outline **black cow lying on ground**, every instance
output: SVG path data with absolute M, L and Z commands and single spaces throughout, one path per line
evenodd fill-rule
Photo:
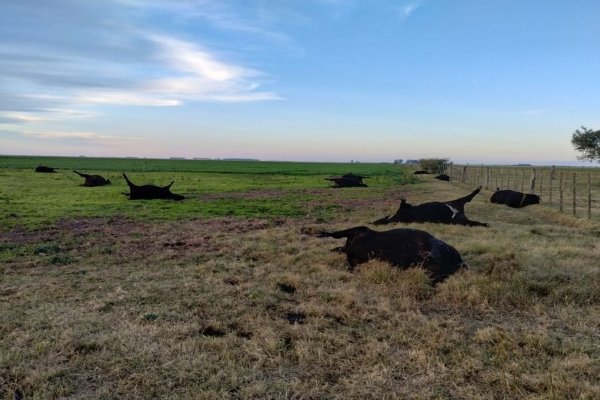
M 387 262 L 396 267 L 403 269 L 411 267 L 422 267 L 428 272 L 434 284 L 442 281 L 455 272 L 462 268 L 468 268 L 456 249 L 424 231 L 412 229 L 397 229 L 381 232 L 374 231 L 364 226 L 360 226 L 336 232 L 320 232 L 319 237 L 347 238 L 346 245 L 333 250 L 346 253 L 350 271 L 357 265 L 375 259 Z
M 139 186 L 132 183 L 128 178 L 124 172 L 123 175 L 130 189 L 129 200 L 144 199 L 165 199 L 180 200 L 184 199 L 184 196 L 170 192 L 170 188 L 174 182 L 172 182 L 168 185 L 163 187 L 152 185 L 145 185 Z
M 348 187 L 367 187 L 367 185 L 363 183 L 363 179 L 368 178 L 367 176 L 356 175 L 352 173 L 348 173 L 339 177 L 325 178 L 326 180 L 335 182 L 333 188 Z
M 42 173 L 56 173 L 55 168 L 44 166 L 40 164 L 35 168 L 35 172 Z
M 450 181 L 450 177 L 448 175 L 444 174 L 440 174 L 434 177 L 434 178 L 439 180 L 446 181 Z
M 378 220 L 373 222 L 375 225 L 397 222 L 411 223 L 412 222 L 425 222 L 455 224 L 473 226 L 488 226 L 488 224 L 470 220 L 465 216 L 464 207 L 466 203 L 471 201 L 481 190 L 481 186 L 467 196 L 447 202 L 434 202 L 426 203 L 414 206 L 406 202 L 406 199 L 402 198 L 400 206 L 396 213 L 392 216 L 387 216 Z
M 521 208 L 526 206 L 540 203 L 540 199 L 539 195 L 531 194 L 526 194 L 521 192 L 510 190 L 500 190 L 497 188 L 490 200 L 492 203 L 503 204 L 513 208 Z
M 109 179 L 105 179 L 105 178 L 99 175 L 94 175 L 84 174 L 74 170 L 73 172 L 77 174 L 85 179 L 85 182 L 80 186 L 93 187 L 94 187 L 106 185 L 111 183 Z
M 425 170 L 416 170 L 418 171 L 414 171 L 413 174 L 429 174 L 429 172 Z

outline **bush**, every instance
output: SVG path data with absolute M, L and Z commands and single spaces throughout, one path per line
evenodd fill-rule
M 429 158 L 431 159 L 420 159 L 419 162 L 420 168 L 430 173 L 440 173 L 444 171 L 447 167 L 449 159 Z

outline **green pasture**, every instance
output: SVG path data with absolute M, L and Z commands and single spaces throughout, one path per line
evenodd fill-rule
M 227 216 L 272 218 L 312 216 L 326 218 L 337 206 L 329 194 L 334 190 L 344 190 L 346 198 L 376 198 L 384 189 L 394 185 L 417 182 L 409 170 L 389 164 L 350 164 L 238 161 L 175 160 L 45 157 L 5 157 L 0 157 L 0 204 L 4 212 L 0 220 L 0 228 L 6 229 L 18 226 L 34 228 L 66 218 L 123 216 L 145 220 L 174 220 L 195 217 Z M 126 196 L 128 189 L 122 175 L 124 171 L 134 183 L 164 185 L 174 181 L 171 191 L 184 195 L 186 199 L 180 202 L 164 200 L 145 200 L 129 201 Z M 367 175 L 369 188 L 331 189 L 326 177 L 349 172 Z M 91 174 L 99 174 L 111 180 L 112 185 L 90 188 L 82 187 L 83 179 L 72 172 L 73 168 Z M 34 168 L 39 164 L 58 168 L 55 174 L 35 173 Z

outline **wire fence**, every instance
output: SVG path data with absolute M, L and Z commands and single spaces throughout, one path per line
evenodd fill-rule
M 580 217 L 597 220 L 600 216 L 600 168 L 543 167 L 517 166 L 506 167 L 498 166 L 483 166 L 457 165 L 449 164 L 445 172 L 453 181 L 475 186 L 482 186 L 485 190 L 508 189 L 526 193 L 534 193 L 540 196 L 540 204 Z

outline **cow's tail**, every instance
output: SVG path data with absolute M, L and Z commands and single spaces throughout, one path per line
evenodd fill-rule
M 358 226 L 360 227 L 356 227 L 344 230 L 338 231 L 333 232 L 323 231 L 318 232 L 317 237 L 332 237 L 337 239 L 344 238 L 352 238 L 360 234 L 371 231 L 368 227 L 362 226 Z
M 480 191 L 482 187 L 480 186 L 479 186 L 470 194 L 464 197 L 453 201 L 453 202 L 458 203 L 464 204 L 470 202 Z
M 83 174 L 75 170 L 73 170 L 73 172 L 84 178 L 86 178 L 90 175 L 84 174 Z

